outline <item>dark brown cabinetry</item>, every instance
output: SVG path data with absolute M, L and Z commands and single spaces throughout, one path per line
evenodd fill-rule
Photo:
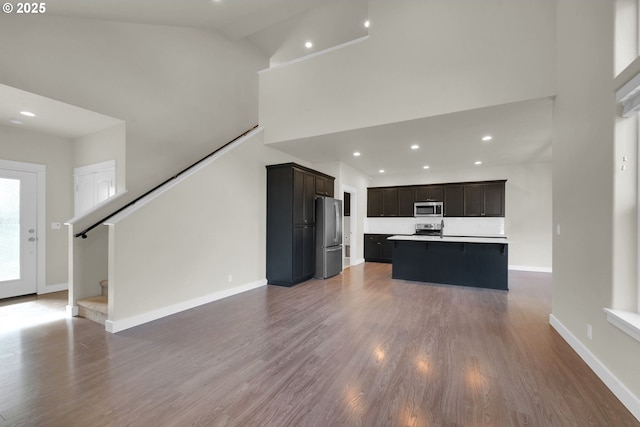
M 397 189 L 398 193 L 398 216 L 403 217 L 410 217 L 414 216 L 414 203 L 416 200 L 416 189 L 412 187 L 401 187 Z
M 309 224 L 314 223 L 315 207 L 314 208 L 315 190 L 315 176 L 311 173 L 298 169 L 293 169 L 293 224 Z
M 398 216 L 398 190 L 394 186 L 389 188 L 369 189 L 368 194 L 368 216 L 378 216 L 382 217 L 387 216 Z
M 414 217 L 413 206 L 414 202 L 427 200 L 442 201 L 444 205 L 444 217 L 482 216 L 505 216 L 505 180 L 499 181 L 491 181 L 460 183 L 439 184 L 419 186 L 378 187 L 368 188 L 368 217 L 387 217 L 391 216 L 406 217 Z
M 444 188 L 444 216 L 453 217 L 460 216 L 464 216 L 464 187 L 461 185 L 446 185 Z
M 364 253 L 365 261 L 370 262 L 376 262 L 391 263 L 392 259 L 393 243 L 386 239 L 392 235 L 386 234 L 364 234 Z
M 267 239 L 266 270 L 268 283 L 277 285 L 290 286 L 311 278 L 315 271 L 315 214 L 316 182 L 322 182 L 322 195 L 333 195 L 334 178 L 293 163 L 284 164 L 267 166 Z
M 440 201 L 444 202 L 444 191 L 445 187 L 441 185 L 429 185 L 423 186 L 416 187 L 416 194 L 415 201 Z
M 307 279 L 313 275 L 315 271 L 315 248 L 314 244 L 315 232 L 315 227 L 312 225 L 294 225 L 293 230 L 293 281 L 296 283 Z
M 317 195 L 321 195 L 329 197 L 334 197 L 334 183 L 333 179 L 329 179 L 323 176 L 315 175 L 315 192 Z
M 484 183 L 468 184 L 464 185 L 464 216 L 492 216 L 499 217 L 504 216 L 504 182 L 492 182 L 490 183 Z

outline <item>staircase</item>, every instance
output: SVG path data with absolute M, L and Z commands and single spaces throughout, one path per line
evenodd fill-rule
M 100 282 L 101 290 L 101 295 L 80 299 L 77 302 L 79 308 L 78 315 L 80 316 L 98 323 L 104 325 L 108 317 L 108 280 L 104 280 Z

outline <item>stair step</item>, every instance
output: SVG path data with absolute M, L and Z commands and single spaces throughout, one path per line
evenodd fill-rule
M 104 325 L 107 319 L 108 307 L 108 298 L 104 295 L 95 296 L 76 300 L 79 307 L 78 314 L 80 316 L 101 324 Z

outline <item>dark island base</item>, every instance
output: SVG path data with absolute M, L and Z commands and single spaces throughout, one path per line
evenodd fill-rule
M 396 279 L 468 286 L 504 290 L 508 290 L 508 245 L 496 243 L 475 243 L 424 241 L 405 241 L 399 240 L 393 242 L 392 278 Z

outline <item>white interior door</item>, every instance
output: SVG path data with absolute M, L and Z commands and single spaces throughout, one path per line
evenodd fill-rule
M 74 213 L 76 217 L 99 203 L 107 199 L 115 194 L 116 181 L 115 172 L 115 161 L 108 161 L 101 163 L 82 167 L 74 169 L 75 192 Z
M 37 173 L 0 169 L 0 298 L 5 298 L 34 293 L 37 291 L 37 193 Z

